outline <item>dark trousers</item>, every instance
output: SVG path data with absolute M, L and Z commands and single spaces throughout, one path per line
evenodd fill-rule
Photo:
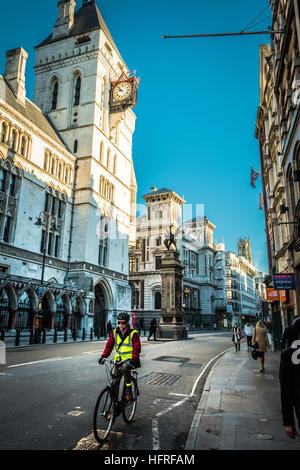
M 154 336 L 154 341 L 156 341 L 156 328 L 152 329 L 150 328 L 148 339 L 148 341 L 151 337 L 153 333 Z
M 252 336 L 247 336 L 247 347 L 251 347 L 252 343 Z
M 131 385 L 131 372 L 132 368 L 126 363 L 125 363 L 120 367 L 116 367 L 114 368 L 113 377 L 113 385 L 117 398 L 119 395 L 119 390 L 120 382 L 123 375 L 124 377 L 124 381 L 126 385 Z

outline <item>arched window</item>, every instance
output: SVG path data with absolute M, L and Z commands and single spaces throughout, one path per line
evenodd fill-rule
M 104 152 L 104 146 L 103 141 L 101 141 L 100 146 L 100 157 L 99 159 L 102 164 L 103 164 Z
M 111 152 L 109 148 L 107 151 L 107 169 L 111 169 L 110 168 L 111 161 L 110 163 L 111 156 Z
M 11 150 L 15 150 L 16 143 L 17 137 L 17 133 L 13 128 L 11 136 L 10 148 Z
M 80 103 L 81 85 L 81 78 L 79 75 L 75 80 L 75 93 L 74 106 L 78 106 Z
M 75 140 L 74 143 L 74 149 L 73 153 L 77 153 L 78 149 L 78 140 Z
M 61 179 L 62 173 L 62 163 L 60 162 L 58 166 L 57 178 L 60 179 Z
M 68 184 L 69 184 L 69 176 L 70 172 L 69 167 L 66 167 L 65 172 L 65 183 Z
M 51 162 L 50 172 L 53 176 L 54 174 L 55 165 L 55 161 L 54 157 L 52 157 Z
M 25 155 L 25 150 L 26 140 L 24 136 L 22 136 L 20 150 L 21 155 L 25 156 L 23 155 Z
M 55 80 L 52 85 L 52 93 L 51 106 L 51 110 L 53 110 L 57 109 L 58 90 L 58 82 L 59 81 Z
M 161 309 L 161 294 L 158 290 L 156 293 L 155 291 L 154 300 L 155 305 L 154 308 L 157 309 Z
M 1 143 L 3 143 L 3 145 L 6 141 L 7 127 L 6 123 L 3 122 L 1 128 Z
M 117 172 L 117 156 L 115 153 L 114 158 L 113 173 L 116 174 Z

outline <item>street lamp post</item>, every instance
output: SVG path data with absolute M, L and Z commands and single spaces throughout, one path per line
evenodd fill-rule
M 44 277 L 45 267 L 46 255 L 48 239 L 49 229 L 50 227 L 53 233 L 59 233 L 59 231 L 57 227 L 55 218 L 50 214 L 46 211 L 42 211 L 39 216 L 36 220 L 35 225 L 44 227 L 45 232 L 44 236 L 43 245 L 43 254 L 42 267 L 41 282 L 41 286 L 43 286 L 44 282 Z

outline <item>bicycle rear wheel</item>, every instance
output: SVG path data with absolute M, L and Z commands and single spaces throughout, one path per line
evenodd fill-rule
M 132 388 L 133 399 L 129 402 L 126 401 L 126 390 L 127 388 L 125 384 L 123 385 L 122 400 L 123 408 L 122 413 L 124 421 L 128 424 L 130 424 L 133 420 L 136 410 L 137 404 L 137 400 L 138 392 L 136 379 L 132 376 L 132 384 L 131 388 Z
M 93 427 L 94 435 L 97 441 L 103 443 L 110 433 L 114 420 L 115 405 L 114 396 L 112 390 L 107 386 L 100 394 L 97 400 L 94 411 L 93 422 Z

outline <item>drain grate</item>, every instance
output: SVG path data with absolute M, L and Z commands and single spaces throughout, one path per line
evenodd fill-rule
M 162 361 L 171 362 L 184 363 L 190 360 L 190 358 L 175 357 L 171 356 L 161 356 L 153 360 L 158 361 Z
M 173 400 L 169 399 L 157 398 L 153 403 L 153 404 L 166 405 L 170 405 L 178 403 L 178 400 Z M 181 404 L 181 406 L 182 406 L 191 408 L 196 406 L 196 403 L 191 401 L 186 401 Z
M 162 373 L 152 373 L 142 378 L 145 379 L 146 383 L 150 385 L 160 385 L 171 386 L 181 378 L 181 375 L 177 375 Z

